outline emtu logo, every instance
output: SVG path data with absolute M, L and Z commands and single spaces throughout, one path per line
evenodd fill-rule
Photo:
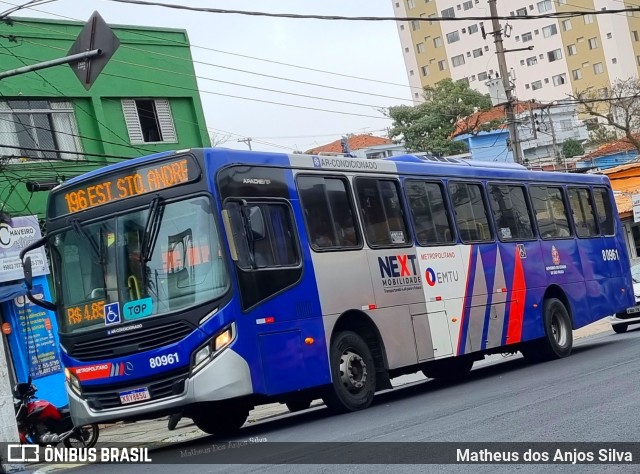
M 431 268 L 427 268 L 425 272 L 425 279 L 428 285 L 432 287 L 435 286 L 436 282 L 436 275 L 435 271 Z

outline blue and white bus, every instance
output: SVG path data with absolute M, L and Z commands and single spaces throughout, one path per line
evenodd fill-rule
M 369 407 L 376 391 L 389 388 L 392 377 L 419 371 L 433 378 L 462 377 L 487 354 L 521 351 L 528 359 L 541 360 L 566 357 L 572 351 L 572 331 L 634 304 L 627 252 L 608 177 L 532 171 L 520 166 L 407 155 L 380 160 L 207 149 L 194 149 L 147 156 L 103 168 L 68 181 L 50 192 L 46 222 L 47 234 L 40 243 L 49 247 L 56 289 L 56 307 L 71 411 L 76 425 L 129 419 L 136 420 L 183 412 L 207 433 L 223 434 L 240 428 L 255 405 L 279 401 L 298 411 L 320 396 L 333 411 L 352 411 Z

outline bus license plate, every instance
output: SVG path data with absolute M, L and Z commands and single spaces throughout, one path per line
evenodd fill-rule
M 150 399 L 150 395 L 147 387 L 143 387 L 145 388 L 141 388 L 119 393 L 120 399 L 122 404 L 128 404 Z
M 640 312 L 640 306 L 637 306 L 629 308 L 626 310 L 627 314 L 637 313 Z

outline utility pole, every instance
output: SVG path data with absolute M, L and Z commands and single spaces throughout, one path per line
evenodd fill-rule
M 556 166 L 559 167 L 563 166 L 560 154 L 558 152 L 555 129 L 551 113 L 551 108 L 552 104 L 547 105 L 547 115 L 549 119 L 549 124 L 551 132 L 552 142 L 554 157 L 556 161 Z
M 249 137 L 245 138 L 236 140 L 239 142 L 242 142 L 247 144 L 250 151 L 252 151 L 252 146 L 251 144 L 252 138 Z
M 523 164 L 517 127 L 513 105 L 513 101 L 512 88 L 510 83 L 502 37 L 502 30 L 497 16 L 498 16 L 496 0 L 488 0 L 490 8 L 490 14 L 492 18 L 492 25 L 494 40 L 496 47 L 496 53 L 498 60 L 499 68 L 503 83 L 507 100 L 505 106 L 507 123 L 509 128 L 511 145 L 514 161 L 519 164 Z

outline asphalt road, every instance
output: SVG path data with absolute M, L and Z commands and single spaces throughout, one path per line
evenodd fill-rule
M 383 465 L 386 459 L 415 455 L 416 449 L 425 450 L 424 446 L 412 445 L 407 449 L 388 442 L 460 442 L 462 447 L 473 442 L 615 442 L 635 442 L 640 447 L 640 328 L 621 335 L 606 333 L 579 340 L 569 358 L 530 366 L 519 356 L 495 357 L 488 363 L 478 364 L 465 382 L 449 385 L 429 380 L 377 395 L 372 407 L 364 411 L 331 417 L 323 407 L 262 422 L 242 429 L 234 445 L 210 436 L 150 453 L 154 460 L 182 464 L 126 465 L 95 465 L 79 467 L 63 472 L 76 474 L 129 473 L 169 473 L 266 472 L 270 473 L 327 472 L 536 472 L 640 472 L 640 465 L 533 465 L 529 464 L 505 465 Z M 224 455 L 236 462 L 246 462 L 256 455 L 254 451 L 222 449 L 223 444 L 230 448 L 248 442 L 259 447 L 261 457 L 272 460 L 287 459 L 290 464 L 301 459 L 311 451 L 323 465 L 226 465 L 207 463 Z M 365 452 L 350 442 L 384 442 Z M 357 457 L 361 460 L 369 456 L 371 464 L 332 464 Z M 633 461 L 640 463 L 640 454 Z

